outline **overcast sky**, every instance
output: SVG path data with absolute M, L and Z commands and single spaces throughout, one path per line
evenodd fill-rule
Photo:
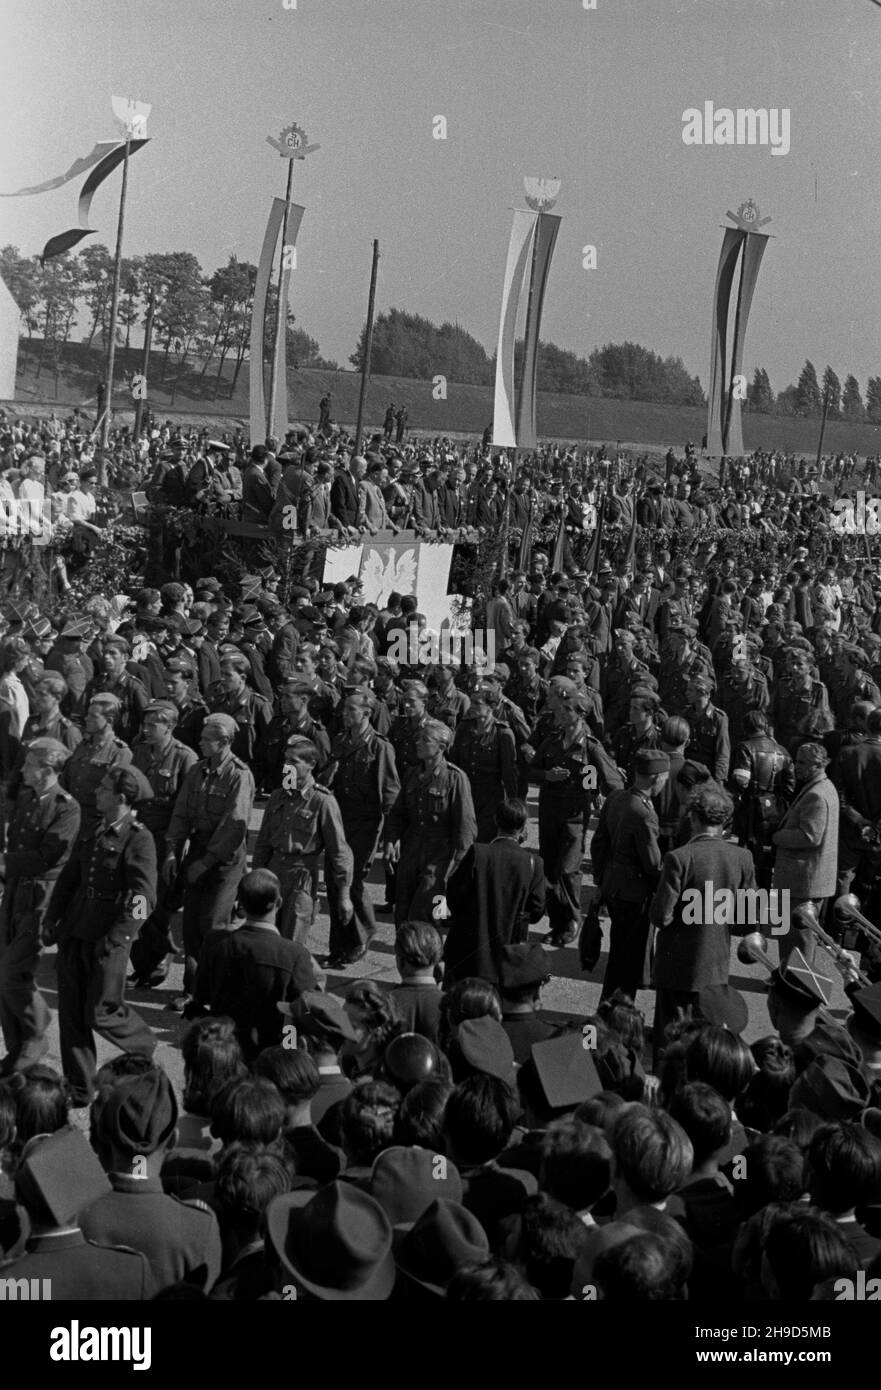
M 523 205 L 522 175 L 555 176 L 563 181 L 556 210 L 563 218 L 548 289 L 541 336 L 585 355 L 604 342 L 629 339 L 682 359 L 707 384 L 712 289 L 725 211 L 752 196 L 773 220 L 747 336 L 745 370 L 765 366 L 777 391 L 797 378 L 805 356 L 860 379 L 881 373 L 881 9 L 865 0 L 602 0 L 592 12 L 578 0 L 298 0 L 296 9 L 266 0 L 0 0 L 4 37 L 0 87 L 0 189 L 10 190 L 57 175 L 98 140 L 112 138 L 111 92 L 151 102 L 150 143 L 132 162 L 125 253 L 188 249 L 208 272 L 234 253 L 256 263 L 272 196 L 284 193 L 284 163 L 265 140 L 296 120 L 322 148 L 296 167 L 294 198 L 306 205 L 290 299 L 300 325 L 319 341 L 322 352 L 346 365 L 365 315 L 372 237 L 381 240 L 378 310 L 396 306 L 442 321 L 458 321 L 493 351 L 512 206 Z M 791 150 L 775 157 L 768 148 L 684 146 L 682 113 L 707 101 L 723 107 L 790 108 Z M 77 182 L 38 198 L 0 201 L 0 241 L 37 253 L 48 236 L 76 223 Z M 114 241 L 119 174 L 93 200 L 92 223 L 108 246 Z M 582 270 L 582 246 L 597 245 L 598 269 Z M 447 117 L 447 140 L 431 138 L 436 115 Z

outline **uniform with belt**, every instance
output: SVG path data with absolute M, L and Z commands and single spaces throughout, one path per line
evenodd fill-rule
M 144 712 L 150 701 L 149 693 L 142 682 L 125 671 L 117 681 L 105 676 L 97 677 L 91 681 L 86 691 L 85 699 L 86 707 L 96 695 L 105 693 L 114 695 L 119 702 L 119 713 L 114 722 L 114 731 L 123 742 L 130 745 L 139 732 Z
M 150 833 L 130 810 L 111 826 L 97 826 L 80 836 L 75 854 L 68 860 L 55 886 L 47 916 L 47 926 L 57 926 L 58 952 L 58 998 L 62 1067 L 78 1102 L 86 1103 L 93 1097 L 96 1066 L 94 1031 L 126 1052 L 152 1056 L 156 1041 L 152 1030 L 125 1001 L 124 993 L 131 941 L 155 905 L 157 873 L 155 845 Z
M 402 779 L 401 790 L 387 820 L 386 839 L 400 842 L 395 909 L 396 926 L 408 920 L 431 921 L 435 899 L 444 895 L 448 879 L 476 838 L 477 824 L 467 776 L 462 770 L 444 762 L 438 770 L 412 767 Z
M 316 778 L 322 779 L 331 762 L 331 741 L 323 726 L 315 721 L 307 712 L 297 721 L 284 714 L 274 715 L 256 748 L 256 768 L 264 791 L 273 791 L 281 787 L 284 768 L 284 756 L 288 742 L 294 737 L 302 737 L 310 740 L 318 748 L 320 755 L 315 771 Z
M 634 999 L 638 989 L 647 987 L 649 975 L 650 936 L 649 905 L 658 881 L 662 860 L 658 841 L 659 821 L 650 797 L 634 785 L 611 795 L 603 806 L 591 846 L 594 878 L 609 909 L 611 921 L 609 953 L 601 997 L 606 998 L 619 988 Z
M 110 770 L 131 765 L 132 753 L 128 746 L 108 730 L 96 736 L 86 735 L 68 760 L 59 779 L 64 788 L 72 794 L 79 804 L 81 813 L 80 837 L 84 837 L 95 828 L 100 819 L 95 800 L 97 788 Z
M 247 834 L 254 797 L 254 779 L 248 767 L 231 752 L 227 752 L 217 767 L 212 767 L 209 759 L 201 759 L 185 775 L 166 834 L 166 853 L 173 851 L 179 860 L 184 843 L 190 842 L 182 873 L 197 858 L 207 863 L 207 869 L 194 884 L 186 884 L 184 891 L 182 931 L 186 958 L 184 987 L 187 992 L 191 989 L 201 945 L 208 931 L 229 921 L 234 906 L 239 882 L 245 867 Z
M 166 836 L 178 795 L 186 775 L 197 762 L 196 754 L 184 743 L 172 738 L 165 748 L 158 751 L 144 740 L 139 740 L 133 748 L 133 765 L 145 775 L 153 791 L 153 799 L 139 807 L 140 819 L 153 836 L 159 866 L 164 862 L 166 855 Z M 169 928 L 172 915 L 180 906 L 181 896 L 178 884 L 159 883 L 156 907 L 144 925 L 132 951 L 132 964 L 136 976 L 145 980 L 173 949 Z
M 494 720 L 488 728 L 480 727 L 475 720 L 468 718 L 457 728 L 448 757 L 468 775 L 478 828 L 477 840 L 488 843 L 496 835 L 495 812 L 502 799 L 516 797 L 518 789 L 515 740 L 510 728 Z
M 312 781 L 293 790 L 279 789 L 271 794 L 255 845 L 252 868 L 268 868 L 279 877 L 283 903 L 279 918 L 279 929 L 283 937 L 305 945 L 315 916 L 320 862 L 324 856 L 327 894 L 333 909 L 342 893 L 348 893 L 352 882 L 353 854 L 347 843 L 339 807 L 332 792 Z
M 400 792 L 400 781 L 392 745 L 369 726 L 363 737 L 345 734 L 335 741 L 332 750 L 335 771 L 330 785 L 340 810 L 345 836 L 353 856 L 351 898 L 354 911 L 350 923 L 344 925 L 331 906 L 330 957 L 348 954 L 365 946 L 376 930 L 374 909 L 366 889 L 366 879 L 379 842 L 384 819 L 394 805 Z
M 38 1059 L 45 1047 L 43 1039 L 50 1020 L 49 1009 L 34 982 L 40 957 L 40 932 L 53 887 L 69 857 L 80 828 L 80 811 L 76 800 L 56 784 L 42 795 L 25 786 L 18 795 L 8 828 L 5 864 L 5 891 L 0 912 L 0 1019 L 7 1051 L 5 1067 L 9 1071 L 18 1060 L 21 1065 Z
M 272 716 L 272 708 L 270 702 L 257 692 L 246 688 L 241 694 L 231 694 L 222 690 L 213 693 L 213 697 L 209 697 L 210 712 L 228 714 L 237 723 L 238 731 L 232 743 L 232 753 L 251 766 L 258 742 L 265 738 Z
M 684 716 L 689 722 L 691 733 L 685 752 L 687 759 L 696 760 L 707 766 L 717 781 L 724 783 L 728 776 L 731 752 L 727 715 L 721 710 L 710 704 L 702 713 L 690 706 L 685 711 Z
M 72 753 L 82 741 L 82 733 L 73 722 L 59 713 L 54 717 L 43 723 L 40 715 L 31 715 L 25 724 L 21 737 L 21 750 L 13 768 L 7 788 L 7 800 L 14 802 L 22 786 L 21 774 L 29 745 L 38 738 L 50 738 L 58 741 Z

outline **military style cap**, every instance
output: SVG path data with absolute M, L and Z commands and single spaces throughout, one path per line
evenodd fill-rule
M 791 954 L 786 964 L 777 968 L 771 975 L 770 988 L 790 1002 L 808 1011 L 821 1006 L 830 1006 L 832 996 L 832 979 L 820 974 L 810 966 L 802 952 L 796 948 Z
M 219 593 L 222 587 L 218 579 L 210 577 L 201 578 L 196 581 L 194 588 L 194 593 L 204 592 Z
M 22 634 L 26 640 L 33 641 L 41 640 L 48 636 L 52 630 L 51 624 L 47 618 L 41 616 L 32 620 L 25 625 Z
M 131 806 L 154 799 L 154 793 L 151 785 L 145 774 L 132 765 L 114 772 L 114 778 L 119 791 Z
M 306 680 L 299 677 L 293 676 L 282 681 L 280 687 L 283 692 L 289 694 L 298 695 L 313 696 L 316 692 L 314 686 Z
M 333 995 L 306 990 L 291 1004 L 281 1000 L 277 1004 L 278 1011 L 290 1018 L 300 1032 L 306 1036 L 325 1035 L 334 1040 L 339 1047 L 346 1041 L 358 1042 L 358 1035 L 340 999 Z
M 70 638 L 83 639 L 87 637 L 91 630 L 91 624 L 88 620 L 82 619 L 74 619 L 67 623 L 62 630 L 60 634 L 61 638 Z
M 532 1061 L 548 1106 L 554 1110 L 571 1109 L 599 1094 L 604 1088 L 591 1052 L 583 1046 L 585 1039 L 578 1032 L 568 1032 L 559 1037 L 532 1045 Z
M 103 644 L 103 648 L 105 652 L 109 650 L 117 650 L 121 652 L 126 656 L 130 655 L 131 649 L 129 642 L 125 638 L 118 636 L 113 636 L 104 640 Z
M 166 675 L 171 674 L 181 674 L 191 677 L 194 673 L 194 666 L 190 661 L 182 657 L 173 657 L 166 662 L 164 669 Z
M 619 628 L 615 635 L 615 641 L 622 642 L 626 645 L 630 645 L 634 644 L 636 639 L 635 634 L 628 629 L 624 628 Z
M 660 749 L 640 749 L 635 756 L 634 761 L 635 771 L 641 775 L 654 776 L 670 771 L 670 760 L 668 755 Z
M 502 990 L 513 991 L 547 982 L 551 973 L 547 965 L 547 959 L 544 949 L 537 943 L 523 943 L 509 945 L 502 948 L 500 959 L 500 977 Z
M 24 750 L 26 754 L 39 756 L 49 754 L 56 758 L 61 757 L 65 761 L 69 758 L 71 750 L 58 740 L 50 737 L 41 737 L 31 741 Z
M 850 996 L 853 1009 L 853 1023 L 867 1036 L 881 1041 L 881 981 L 856 991 Z
M 346 702 L 355 705 L 360 708 L 369 712 L 373 712 L 377 707 L 378 703 L 376 696 L 370 690 L 357 688 L 351 690 L 346 696 Z
M 103 692 L 99 691 L 92 695 L 89 702 L 90 705 L 95 705 L 102 706 L 117 713 L 121 707 L 121 703 L 117 696 L 109 692 Z
M 489 1016 L 467 1019 L 458 1025 L 455 1034 L 456 1045 L 463 1058 L 474 1071 L 492 1076 L 515 1085 L 515 1059 L 510 1039 L 501 1024 Z
M 239 612 L 239 617 L 243 626 L 262 625 L 263 621 L 263 617 L 256 605 L 248 605 L 242 607 Z
M 429 695 L 429 691 L 422 681 L 415 679 L 402 682 L 402 690 L 404 694 L 414 695 L 422 699 L 427 699 Z
M 68 688 L 66 680 L 60 673 L 52 670 L 45 670 L 37 679 L 35 683 L 36 687 L 40 688 L 44 687 L 52 692 L 56 698 L 61 699 L 67 692 Z
M 154 700 L 145 708 L 143 718 L 150 716 L 158 717 L 163 719 L 172 726 L 178 722 L 179 712 L 176 706 L 171 701 Z
M 711 694 L 713 689 L 712 684 L 709 679 L 701 675 L 694 675 L 687 678 L 686 684 L 689 688 L 693 688 L 700 691 L 705 694 Z
M 217 440 L 212 439 L 208 441 L 205 447 L 206 452 L 218 451 L 225 454 L 231 453 L 231 449 L 229 445 Z
M 129 1154 L 152 1154 L 164 1144 L 174 1132 L 178 1118 L 178 1104 L 170 1081 L 162 1070 L 157 1067 L 150 1071 L 123 1078 L 117 1084 L 99 1112 L 97 1128 L 99 1136 L 117 1149 Z
M 748 1024 L 748 1008 L 742 994 L 732 986 L 725 984 L 704 986 L 698 993 L 698 1012 L 701 1018 L 712 1025 L 724 1027 L 734 1034 L 740 1035 Z
M 81 1212 L 112 1190 L 108 1179 L 87 1139 L 78 1128 L 65 1127 L 53 1133 L 38 1135 L 25 1144 L 15 1178 L 16 1194 L 24 1207 L 32 1209 L 39 1204 L 45 1206 L 58 1226 L 71 1225 Z
M 629 696 L 631 701 L 638 700 L 645 701 L 656 706 L 660 703 L 659 697 L 656 692 L 650 686 L 643 684 L 639 684 L 631 689 Z
M 251 669 L 250 662 L 245 654 L 237 650 L 231 650 L 221 653 L 220 660 L 221 669 L 225 668 L 232 668 L 241 673 L 247 675 Z
M 230 740 L 234 738 L 238 730 L 238 725 L 231 716 L 220 712 L 210 714 L 205 720 L 203 728 L 215 730 Z
M 824 1053 L 815 1058 L 797 1078 L 791 1090 L 789 1103 L 792 1108 L 800 1107 L 808 1110 L 827 1121 L 856 1121 L 871 1101 L 871 1085 L 857 1065 L 843 1058 Z

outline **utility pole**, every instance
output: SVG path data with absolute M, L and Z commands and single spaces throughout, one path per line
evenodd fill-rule
M 372 347 L 375 296 L 379 255 L 379 242 L 374 238 L 372 265 L 368 304 L 368 312 L 364 351 L 354 447 L 355 455 L 360 451 L 367 386 L 369 381 Z

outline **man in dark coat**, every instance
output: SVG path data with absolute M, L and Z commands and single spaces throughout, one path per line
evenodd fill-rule
M 510 944 L 526 942 L 529 926 L 541 920 L 545 910 L 546 883 L 541 857 L 523 847 L 528 816 L 524 802 L 514 798 L 500 802 L 495 813 L 497 836 L 489 844 L 474 843 L 448 882 L 446 896 L 452 919 L 444 950 L 445 978 L 450 981 L 473 976 L 499 984 L 502 950 Z
M 742 936 L 762 925 L 754 862 L 750 851 L 722 838 L 725 824 L 734 809 L 727 793 L 709 785 L 693 793 L 688 813 L 691 837 L 687 843 L 664 856 L 660 880 L 651 905 L 651 922 L 658 930 L 654 966 L 654 981 L 657 992 L 655 1018 L 655 1056 L 663 1045 L 665 1025 L 675 1018 L 677 1007 L 697 1007 L 699 990 L 728 987 L 731 936 Z M 747 898 L 738 896 L 745 891 L 751 895 Z

